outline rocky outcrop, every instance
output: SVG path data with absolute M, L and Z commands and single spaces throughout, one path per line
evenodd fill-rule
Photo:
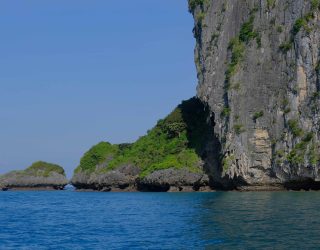
M 138 178 L 140 173 L 140 169 L 133 165 L 125 165 L 113 170 L 107 172 L 101 171 L 96 171 L 90 174 L 85 174 L 87 173 L 81 172 L 75 173 L 71 181 L 72 185 L 74 185 L 78 190 L 82 190 L 89 189 L 101 191 L 136 191 L 136 182 Z
M 0 191 L 6 191 L 9 189 L 7 187 L 0 183 Z
M 210 170 L 213 185 L 222 188 L 235 188 L 247 186 L 268 187 L 296 187 L 316 189 L 319 185 L 320 177 L 319 173 L 320 117 L 319 107 L 320 101 L 320 2 L 300 0 L 290 1 L 268 0 L 189 0 L 189 8 L 195 19 L 194 35 L 196 39 L 195 58 L 199 81 L 196 95 L 210 108 L 210 115 L 214 128 L 214 136 L 210 139 L 214 143 L 220 145 L 219 157 L 217 161 L 207 158 L 205 162 Z
M 164 119 L 159 121 L 156 126 L 145 135 L 132 144 L 127 144 L 113 145 L 107 142 L 102 142 L 92 147 L 89 151 L 85 153 L 74 173 L 71 183 L 78 189 L 87 189 L 103 191 L 201 191 L 209 190 L 209 180 L 206 174 L 208 170 L 202 159 L 210 152 L 209 148 L 213 148 L 207 140 L 213 132 L 212 127 L 208 118 L 208 109 L 196 98 L 192 98 L 183 102 L 170 114 Z
M 37 162 L 25 170 L 21 171 L 13 171 L 1 176 L 0 177 L 0 186 L 2 190 L 15 189 L 47 189 L 62 190 L 68 184 L 68 180 L 66 178 L 65 173 L 63 168 L 57 165 L 52 164 L 44 162 Z
M 207 175 L 203 173 L 192 173 L 184 169 L 181 170 L 177 169 L 167 169 L 163 170 L 159 170 L 154 172 L 138 181 L 138 186 L 139 190 L 156 191 L 163 191 L 165 192 L 170 191 L 174 192 L 179 191 L 206 191 L 210 190 L 209 185 L 209 179 Z
M 71 181 L 74 186 L 79 190 L 93 190 L 109 192 L 110 191 L 142 191 L 165 192 L 179 192 L 202 191 L 210 191 L 209 184 L 209 179 L 207 175 L 203 173 L 193 173 L 185 169 L 178 170 L 173 168 L 155 171 L 144 177 L 139 176 L 140 172 L 141 172 L 139 168 L 131 165 L 127 165 L 105 173 L 100 172 L 96 172 L 88 176 L 82 174 L 84 173 L 78 173 L 74 175 Z

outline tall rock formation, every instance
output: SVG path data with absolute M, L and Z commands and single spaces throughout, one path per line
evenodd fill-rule
M 289 187 L 316 186 L 319 179 L 319 140 L 320 56 L 320 21 L 320 0 L 189 0 L 189 8 L 195 19 L 194 35 L 196 39 L 195 58 L 199 81 L 197 91 L 198 97 L 210 107 L 211 119 L 214 123 L 214 132 L 221 146 L 220 164 L 210 164 L 214 183 L 227 188 L 242 185 L 261 186 L 284 185 Z

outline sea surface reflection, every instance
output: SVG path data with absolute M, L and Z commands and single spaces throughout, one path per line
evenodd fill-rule
M 249 192 L 245 193 L 233 192 L 193 193 L 84 193 L 67 191 L 55 192 L 0 192 L 0 249 L 255 249 L 259 248 L 294 249 L 300 248 L 307 249 L 316 249 L 320 243 L 320 192 Z

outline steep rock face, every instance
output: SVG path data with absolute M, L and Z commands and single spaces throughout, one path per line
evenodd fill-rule
M 39 161 L 34 163 L 26 169 L 22 171 L 13 171 L 1 176 L 0 177 L 0 187 L 2 190 L 13 189 L 58 189 L 56 190 L 62 189 L 68 184 L 68 180 L 66 178 L 65 173 L 63 168 L 57 165 Z
M 221 146 L 220 157 L 220 164 L 211 164 L 215 184 L 230 187 L 241 185 L 275 185 L 294 182 L 309 183 L 312 187 L 319 179 L 319 125 L 320 55 L 319 51 L 320 41 L 320 17 L 318 0 L 297 0 L 293 1 L 267 0 L 189 0 L 189 7 L 195 19 L 194 35 L 196 39 L 195 58 L 199 82 L 197 90 L 198 97 L 210 108 L 215 134 Z

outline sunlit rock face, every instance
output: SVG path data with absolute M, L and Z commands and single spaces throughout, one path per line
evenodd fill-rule
M 219 163 L 211 166 L 215 184 L 230 187 L 246 185 L 259 186 L 273 186 L 297 182 L 313 184 L 319 180 L 319 134 L 320 62 L 319 55 L 320 37 L 319 26 L 320 22 L 319 1 L 239 0 L 189 0 L 189 8 L 195 19 L 194 35 L 196 39 L 195 58 L 199 81 L 196 94 L 211 110 L 210 116 L 214 123 L 214 133 L 221 146 Z

